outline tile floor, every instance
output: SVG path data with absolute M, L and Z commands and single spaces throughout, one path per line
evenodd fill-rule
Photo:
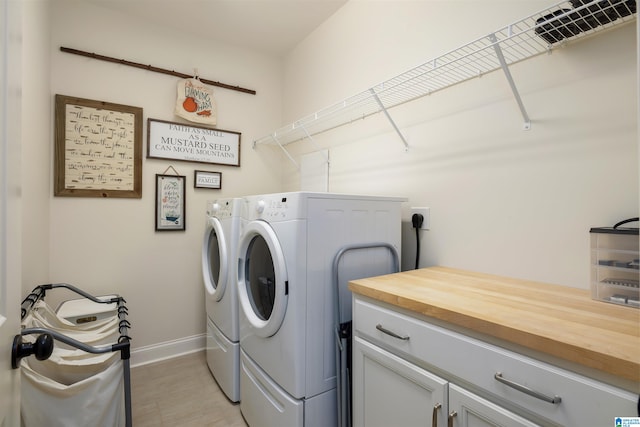
M 164 361 L 137 367 L 131 368 L 132 414 L 132 424 L 137 427 L 247 427 L 242 417 L 239 404 L 232 403 L 220 389 L 208 368 L 203 351 Z

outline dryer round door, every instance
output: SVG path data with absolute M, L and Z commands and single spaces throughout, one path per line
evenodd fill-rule
M 218 218 L 210 217 L 207 221 L 203 243 L 202 254 L 202 270 L 205 289 L 208 295 L 220 301 L 223 297 L 227 281 L 228 261 L 229 257 L 226 240 L 223 232 L 221 223 Z
M 239 244 L 238 297 L 241 308 L 245 314 L 255 334 L 262 337 L 268 337 L 274 335 L 282 324 L 286 311 L 288 296 L 288 280 L 283 252 L 273 229 L 265 221 L 257 220 L 248 223 Z

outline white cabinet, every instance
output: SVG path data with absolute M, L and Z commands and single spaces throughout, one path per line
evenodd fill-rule
M 436 325 L 428 318 L 354 293 L 353 306 L 354 335 L 353 344 L 353 418 L 355 426 L 393 425 L 398 426 L 431 425 L 425 421 L 437 416 L 436 426 L 552 426 L 611 425 L 614 417 L 637 417 L 638 395 L 530 357 L 447 328 L 447 324 Z M 448 424 L 445 418 L 455 412 Z
M 448 421 L 450 426 L 473 427 L 490 427 L 494 426 L 525 427 L 535 427 L 540 425 L 532 422 L 508 410 L 466 390 L 454 384 L 450 384 L 449 389 L 449 402 Z
M 442 427 L 450 425 L 470 427 L 492 426 L 533 427 L 539 426 L 531 422 L 427 371 L 359 337 L 355 337 L 353 344 L 353 383 L 355 392 L 353 398 L 353 425 L 357 427 L 386 427 L 391 426 L 406 427 L 421 426 Z
M 353 394 L 353 416 L 354 426 L 380 427 L 397 426 L 424 426 L 427 419 L 435 420 L 431 426 L 445 426 L 447 394 L 447 381 L 358 337 L 354 337 L 353 346 L 353 383 L 359 392 Z

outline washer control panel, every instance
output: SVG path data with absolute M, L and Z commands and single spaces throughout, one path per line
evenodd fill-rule
M 211 201 L 207 203 L 207 215 L 210 217 L 215 217 L 220 219 L 229 218 L 233 217 L 236 210 L 234 206 L 234 200 L 217 200 L 215 201 Z

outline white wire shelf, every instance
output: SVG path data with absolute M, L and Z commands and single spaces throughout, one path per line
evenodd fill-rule
M 267 135 L 254 141 L 254 147 L 258 144 L 277 144 L 283 146 L 321 133 L 381 112 L 385 113 L 406 145 L 403 137 L 388 113 L 388 109 L 502 68 L 511 85 L 528 128 L 528 118 L 509 72 L 507 66 L 549 51 L 556 47 L 636 19 L 636 0 L 572 0 L 563 1 L 427 62 L 397 76 L 282 127 Z

